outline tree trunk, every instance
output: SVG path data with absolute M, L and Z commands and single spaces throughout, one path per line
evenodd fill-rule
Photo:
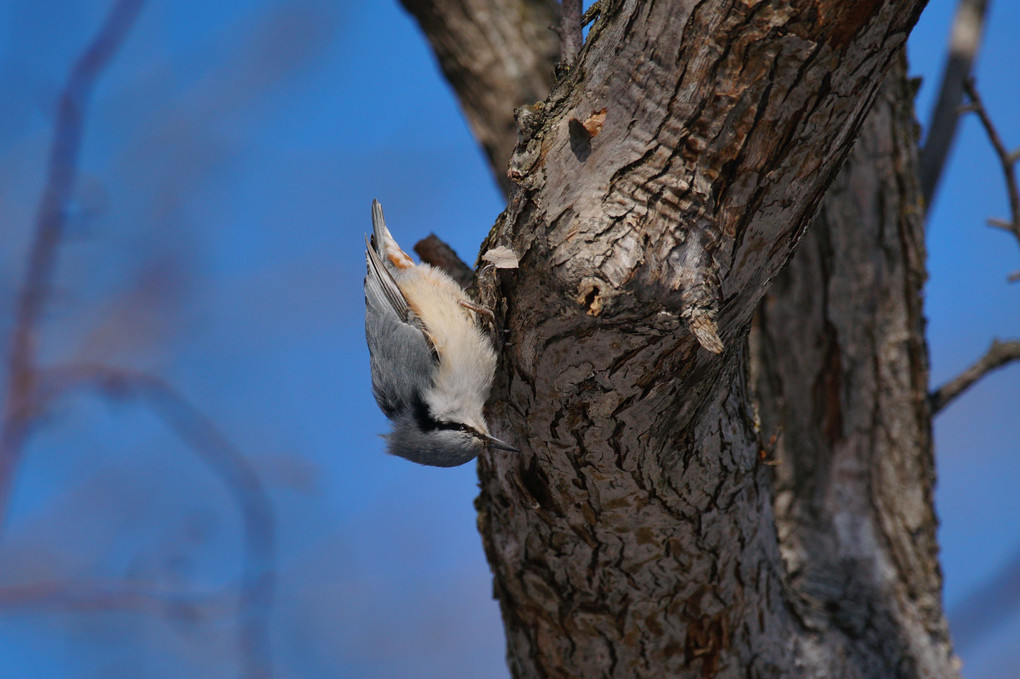
M 485 454 L 480 460 L 479 523 L 506 625 L 510 666 L 515 677 L 857 676 L 954 677 L 941 606 L 931 496 L 931 453 L 919 292 L 923 271 L 912 118 L 900 68 L 854 157 L 867 165 L 844 176 L 824 213 L 845 218 L 828 222 L 764 312 L 753 347 L 764 427 L 758 427 L 748 384 L 746 339 L 755 308 L 771 282 L 789 259 L 853 141 L 924 2 L 604 2 L 581 54 L 544 103 L 523 109 L 509 173 L 518 187 L 484 247 L 508 245 L 520 256 L 520 270 L 489 271 L 478 280 L 482 301 L 495 309 L 505 340 L 490 418 L 523 452 Z M 769 437 L 781 423 L 777 467 L 771 466 Z
M 764 432 L 780 432 L 775 449 L 776 520 L 794 611 L 816 634 L 810 638 L 810 653 L 831 663 L 823 676 L 954 677 L 947 626 L 943 616 L 933 503 L 934 465 L 928 399 L 928 366 L 921 298 L 925 269 L 923 207 L 918 180 L 918 139 L 903 59 L 893 68 L 844 169 L 829 188 L 821 210 L 790 263 L 771 288 L 751 337 L 757 399 Z

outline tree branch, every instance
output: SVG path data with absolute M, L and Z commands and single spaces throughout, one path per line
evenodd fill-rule
M 1020 358 L 1020 340 L 1000 341 L 995 339 L 986 353 L 976 362 L 957 376 L 930 394 L 929 398 L 933 413 L 937 414 L 984 376 Z
M 560 34 L 560 61 L 563 66 L 569 67 L 573 65 L 583 44 L 582 31 L 582 0 L 561 0 L 561 18 L 559 30 Z
M 252 468 L 206 418 L 162 381 L 144 374 L 98 366 L 72 366 L 41 371 L 36 365 L 35 338 L 47 301 L 66 221 L 66 208 L 73 191 L 87 107 L 98 78 L 117 51 L 140 12 L 143 0 L 116 0 L 101 28 L 73 67 L 60 98 L 44 190 L 40 201 L 26 273 L 17 303 L 8 364 L 7 389 L 0 434 L 0 529 L 4 523 L 14 473 L 31 426 L 47 401 L 76 388 L 90 386 L 110 394 L 135 396 L 160 416 L 213 470 L 238 498 L 246 533 L 246 556 L 238 610 L 243 677 L 269 677 L 271 670 L 268 630 L 268 609 L 272 599 L 274 550 L 273 519 L 267 496 Z M 0 605 L 55 605 L 77 607 L 142 607 L 154 604 L 153 593 L 123 585 L 105 588 L 76 583 L 45 583 L 0 589 Z
M 64 232 L 67 205 L 73 192 L 86 109 L 97 79 L 123 42 L 141 9 L 142 0 L 117 0 L 111 8 L 101 28 L 73 67 L 60 98 L 47 171 L 47 179 L 37 212 L 33 239 L 27 269 L 17 302 L 9 356 L 6 395 L 0 431 L 0 537 L 3 530 L 13 477 L 24 442 L 34 417 L 35 337 L 38 322 L 47 301 L 56 263 L 57 250 Z
M 452 276 L 465 290 L 472 284 L 474 273 L 470 266 L 463 262 L 452 248 L 434 234 L 430 234 L 429 236 L 415 244 L 413 248 L 423 262 L 440 269 Z
M 82 364 L 47 369 L 40 375 L 40 403 L 47 403 L 70 391 L 90 387 L 114 398 L 133 398 L 159 416 L 213 471 L 234 495 L 241 510 L 245 533 L 245 555 L 238 615 L 240 631 L 239 644 L 244 677 L 267 677 L 271 675 L 271 658 L 269 632 L 269 614 L 275 583 L 275 544 L 273 515 L 269 498 L 259 478 L 249 463 L 218 430 L 213 423 L 163 380 L 144 373 L 109 366 Z
M 1020 155 L 1020 151 L 1009 151 L 1006 147 L 986 110 L 977 90 L 973 79 L 968 79 L 964 84 L 964 89 L 972 103 L 966 108 L 977 114 L 1000 163 L 1006 184 L 1011 216 L 1010 221 L 992 218 L 988 220 L 988 225 L 1011 232 L 1020 244 L 1020 188 L 1018 188 L 1015 166 Z M 1009 275 L 1009 279 L 1012 283 L 1020 279 L 1020 271 Z
M 170 590 L 150 584 L 119 581 L 99 582 L 54 581 L 4 586 L 0 587 L 0 610 L 11 611 L 28 608 L 64 611 L 123 610 L 152 613 L 178 619 L 193 620 L 215 608 L 224 610 L 228 604 L 228 597 L 220 595 L 197 595 L 176 590 Z
M 401 0 L 401 4 L 415 17 L 431 46 L 445 77 L 455 91 L 473 133 L 485 152 L 497 182 L 504 194 L 509 193 L 511 185 L 506 175 L 517 134 L 513 114 L 515 108 L 544 99 L 554 83 L 554 67 L 559 51 L 559 40 L 555 31 L 549 29 L 559 24 L 560 6 L 556 0 Z
M 988 4 L 988 0 L 959 0 L 950 33 L 948 51 L 936 103 L 932 112 L 920 158 L 920 173 L 925 215 L 930 211 L 957 128 L 960 116 L 959 107 L 962 100 L 964 83 L 970 76 L 977 53 L 980 47 Z
M 581 17 L 581 27 L 583 28 L 594 22 L 601 14 L 602 9 L 601 6 L 601 0 L 595 0 L 583 14 Z

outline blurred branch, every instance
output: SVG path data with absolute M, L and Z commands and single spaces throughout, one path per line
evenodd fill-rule
M 455 92 L 473 133 L 486 154 L 495 178 L 504 194 L 509 195 L 511 184 L 506 174 L 509 161 L 517 139 L 517 129 L 513 114 L 514 109 L 546 98 L 554 82 L 554 65 L 560 52 L 558 34 L 549 28 L 559 23 L 560 5 L 556 0 L 400 0 L 402 6 L 415 18 L 433 50 L 445 77 Z
M 60 97 L 47 170 L 47 178 L 36 216 L 35 227 L 26 273 L 17 302 L 8 361 L 6 396 L 0 430 L 0 536 L 3 530 L 13 477 L 24 442 L 34 417 L 35 337 L 38 321 L 45 307 L 55 269 L 57 250 L 64 232 L 66 211 L 73 190 L 87 105 L 98 77 L 121 45 L 141 9 L 142 0 L 116 0 L 97 34 L 73 67 Z
M 1004 175 L 1010 207 L 1010 221 L 992 218 L 988 220 L 988 225 L 1011 232 L 1020 244 L 1020 188 L 1018 188 L 1015 166 L 1017 161 L 1020 157 L 1020 149 L 1013 151 L 1009 151 L 991 120 L 985 108 L 974 83 L 973 79 L 968 79 L 964 84 L 964 88 L 971 102 L 966 110 L 976 112 L 998 158 Z M 1012 283 L 1020 279 L 1020 271 L 1009 275 L 1009 279 Z
M 0 611 L 8 612 L 26 608 L 65 611 L 122 610 L 151 613 L 191 622 L 214 610 L 226 610 L 228 597 L 221 595 L 196 595 L 146 584 L 121 581 L 104 582 L 54 581 L 0 587 Z
M 563 67 L 569 67 L 574 64 L 583 44 L 582 31 L 582 0 L 561 0 L 561 20 L 559 29 L 560 35 L 560 61 Z
M 985 375 L 1015 360 L 1020 359 L 1020 340 L 1014 340 L 1003 342 L 995 339 L 987 352 L 976 362 L 956 377 L 932 393 L 929 397 L 933 414 L 937 414 Z
M 245 558 L 238 610 L 242 677 L 269 677 L 272 670 L 267 618 L 273 595 L 275 546 L 273 517 L 268 496 L 250 465 L 208 419 L 163 381 L 147 374 L 102 366 L 78 365 L 41 370 L 37 365 L 35 344 L 39 321 L 45 310 L 56 267 L 58 250 L 66 226 L 66 211 L 73 192 L 87 107 L 99 76 L 123 42 L 140 11 L 143 0 L 115 0 L 97 34 L 74 65 L 60 97 L 44 189 L 37 212 L 25 276 L 17 302 L 9 354 L 6 395 L 0 429 L 0 532 L 4 525 L 14 474 L 30 429 L 48 401 L 72 390 L 90 387 L 117 398 L 134 398 L 157 414 L 217 474 L 234 495 L 240 507 L 245 530 Z M 154 591 L 124 583 L 103 587 L 84 583 L 44 583 L 0 588 L 0 606 L 47 605 L 77 608 L 139 608 L 176 605 Z M 178 601 L 178 614 L 187 613 L 188 600 Z
M 49 368 L 40 375 L 40 402 L 45 403 L 67 392 L 85 388 L 92 388 L 112 398 L 135 399 L 162 419 L 212 470 L 233 494 L 241 510 L 245 533 L 245 556 L 238 616 L 240 631 L 239 643 L 243 666 L 242 677 L 268 677 L 271 673 L 269 614 L 275 583 L 275 543 L 273 514 L 268 496 L 259 478 L 249 463 L 203 414 L 168 384 L 157 377 L 144 373 L 110 366 L 83 364 Z
M 422 261 L 444 271 L 453 277 L 465 290 L 472 284 L 474 273 L 470 266 L 463 262 L 452 248 L 446 243 L 433 234 L 432 234 L 416 243 L 413 248 Z
M 964 83 L 970 76 L 975 58 L 980 47 L 989 1 L 985 0 L 959 0 L 951 28 L 948 53 L 936 102 L 932 112 L 920 158 L 920 176 L 926 216 L 932 204 L 957 128 L 960 116 L 959 107 L 962 101 Z

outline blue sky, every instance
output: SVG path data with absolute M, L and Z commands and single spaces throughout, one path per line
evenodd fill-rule
M 416 25 L 395 3 L 149 0 L 128 40 L 99 83 L 88 118 L 76 195 L 53 295 L 42 327 L 41 352 L 46 361 L 91 360 L 135 368 L 161 375 L 213 419 L 264 476 L 278 514 L 279 588 L 273 619 L 273 650 L 279 677 L 506 677 L 501 626 L 471 506 L 478 487 L 473 467 L 428 469 L 385 455 L 380 435 L 388 426 L 371 398 L 363 326 L 364 240 L 372 197 L 382 200 L 393 232 L 405 245 L 435 231 L 469 261 L 504 204 Z M 129 403 L 113 403 L 85 394 L 63 401 L 27 447 L 0 556 L 0 584 L 50 580 L 134 578 L 213 595 L 232 588 L 240 572 L 241 536 L 238 512 L 218 480 L 150 414 Z M 985 350 L 992 337 L 1020 336 L 1020 287 L 1004 281 L 1020 264 L 1018 244 L 983 225 L 985 217 L 1007 215 L 1002 179 L 976 119 L 966 118 L 932 216 L 927 308 L 934 385 L 942 383 Z M 55 101 L 70 65 L 100 24 L 106 1 L 18 0 L 0 4 L 0 335 L 4 351 L 51 133 Z M 1019 366 L 986 379 L 936 420 L 939 478 L 937 497 L 948 608 L 995 574 L 1020 547 Z M 232 618 L 220 609 L 189 625 L 146 612 L 72 612 L 0 609 L 0 665 L 15 677 L 231 677 L 236 673 Z M 1012 72 L 1020 6 L 995 2 L 976 75 L 987 105 L 1008 143 L 1020 144 L 1020 92 Z M 918 97 L 919 118 L 927 120 L 954 3 L 932 1 L 911 40 L 911 70 L 925 79 Z M 960 650 L 969 679 L 1015 676 L 1020 663 L 1020 615 L 1013 615 L 985 639 Z

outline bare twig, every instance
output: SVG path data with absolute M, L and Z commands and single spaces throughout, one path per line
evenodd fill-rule
M 560 61 L 562 65 L 569 67 L 573 65 L 579 53 L 583 43 L 582 30 L 582 0 L 561 0 L 561 22 L 560 27 L 561 49 L 561 56 Z
M 113 398 L 133 398 L 153 411 L 214 471 L 233 494 L 241 510 L 245 533 L 245 556 L 239 607 L 239 643 L 244 677 L 268 677 L 271 673 L 271 657 L 269 643 L 269 614 L 275 583 L 275 550 L 274 521 L 269 498 L 259 478 L 248 462 L 218 430 L 213 423 L 163 380 L 149 374 L 108 366 L 83 364 L 51 368 L 41 373 L 39 381 L 39 401 L 44 404 L 65 393 L 83 388 L 93 388 Z
M 582 28 L 592 23 L 598 19 L 601 14 L 602 9 L 601 4 L 601 0 L 595 0 L 584 13 L 581 18 L 581 24 Z
M 929 395 L 933 415 L 938 413 L 975 383 L 987 374 L 1015 360 L 1020 359 L 1020 340 L 1013 340 L 1002 342 L 995 339 L 988 351 L 976 362 L 957 376 Z
M 956 131 L 959 120 L 959 107 L 962 100 L 964 83 L 970 76 L 976 55 L 980 47 L 989 0 L 959 0 L 951 28 L 948 51 L 937 98 L 932 112 L 920 158 L 920 176 L 926 216 L 934 198 Z
M 1017 161 L 1020 157 L 1019 152 L 1010 152 L 1006 147 L 985 108 L 974 83 L 973 79 L 969 79 L 964 83 L 964 88 L 971 102 L 967 109 L 977 114 L 999 160 L 1006 184 L 1011 216 L 1009 221 L 993 218 L 988 220 L 988 224 L 993 227 L 1002 229 L 1012 233 L 1020 245 L 1020 187 L 1018 187 L 1015 166 Z M 1008 276 L 1010 282 L 1020 281 L 1020 270 Z
M 66 210 L 73 191 L 87 106 L 96 81 L 122 43 L 140 11 L 143 0 L 115 0 L 101 28 L 72 69 L 59 101 L 45 187 L 39 204 L 25 278 L 18 297 L 8 361 L 7 389 L 0 429 L 0 531 L 4 524 L 13 478 L 28 432 L 48 401 L 71 390 L 92 386 L 109 395 L 135 398 L 158 414 L 232 490 L 240 506 L 245 529 L 246 551 L 238 609 L 242 677 L 270 677 L 271 670 L 268 628 L 268 613 L 274 591 L 274 523 L 267 494 L 249 464 L 199 411 L 161 380 L 145 374 L 100 366 L 82 365 L 40 370 L 36 361 L 35 342 L 39 322 L 47 302 L 66 221 Z M 171 596 L 171 600 L 127 583 L 98 588 L 84 583 L 43 583 L 34 585 L 0 588 L 0 605 L 55 605 L 81 608 L 167 606 L 178 605 L 177 614 L 187 614 L 188 599 Z
M 0 587 L 0 610 L 7 612 L 21 609 L 70 611 L 125 610 L 150 613 L 178 619 L 191 620 L 207 616 L 211 613 L 220 614 L 227 612 L 231 598 L 220 594 L 198 595 L 148 584 L 126 581 L 92 582 L 70 581 L 52 581 Z
M 87 105 L 97 79 L 122 43 L 141 9 L 142 0 L 117 0 L 111 8 L 102 26 L 72 69 L 60 98 L 48 165 L 46 183 L 37 212 L 34 235 L 26 273 L 17 302 L 9 356 L 6 395 L 0 431 L 0 536 L 3 530 L 13 476 L 26 437 L 35 414 L 34 392 L 35 348 L 34 344 L 38 321 L 45 307 L 56 262 L 57 249 L 63 236 L 66 208 L 72 195 Z
M 446 243 L 433 234 L 415 244 L 413 249 L 418 254 L 422 261 L 440 269 L 449 274 L 465 289 L 471 285 L 475 274 L 470 267 L 460 259 L 454 250 Z

